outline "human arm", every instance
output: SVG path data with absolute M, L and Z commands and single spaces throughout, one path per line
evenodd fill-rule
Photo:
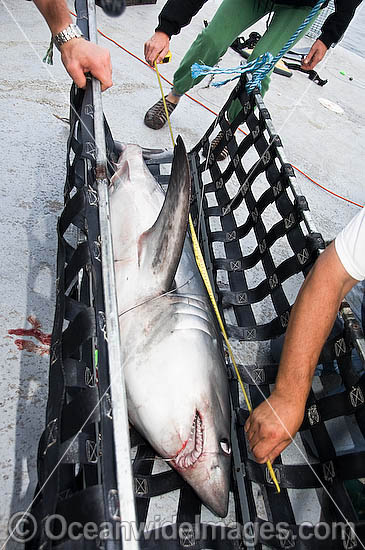
M 156 31 L 152 37 L 145 43 L 144 48 L 145 59 L 150 66 L 153 66 L 155 61 L 160 64 L 164 58 L 167 54 L 169 50 L 170 38 L 165 32 Z
M 88 41 L 83 38 L 73 38 L 60 47 L 62 61 L 67 71 L 78 87 L 82 88 L 86 86 L 86 78 L 85 73 L 89 72 L 101 82 L 101 86 L 103 91 L 112 86 L 112 70 L 110 56 L 108 50 Z M 34 0 L 35 4 L 47 22 L 53 36 L 66 28 L 72 21 L 67 5 L 66 0 Z
M 321 34 L 318 38 L 329 48 L 332 44 L 336 44 L 341 39 L 348 27 L 355 14 L 357 7 L 361 4 L 362 0 L 335 0 L 335 10 L 326 20 L 322 27 Z
M 342 37 L 354 16 L 357 7 L 358 7 L 362 0 L 335 0 L 335 12 L 328 17 L 322 27 L 321 34 L 317 40 L 314 43 L 310 51 L 303 61 L 302 66 L 303 70 L 313 70 L 317 64 L 321 61 L 332 44 L 336 44 Z
M 328 47 L 319 39 L 317 39 L 312 46 L 309 52 L 302 62 L 301 68 L 305 70 L 313 70 L 316 66 L 324 57 L 328 49 Z
M 158 25 L 153 36 L 145 43 L 144 50 L 146 60 L 152 67 L 155 60 L 159 63 L 166 55 L 169 49 L 170 40 L 172 35 L 179 34 L 181 28 L 189 24 L 193 16 L 197 14 L 207 0 L 187 0 L 183 2 L 180 0 L 168 0 L 159 15 L 158 20 Z
M 303 283 L 291 313 L 283 348 L 275 387 L 270 397 L 253 411 L 246 423 L 245 428 L 248 440 L 256 460 L 261 463 L 275 459 L 291 441 L 301 425 L 314 371 L 322 348 L 332 327 L 342 299 L 357 281 L 345 270 L 336 251 L 335 245 L 332 243 L 319 258 Z

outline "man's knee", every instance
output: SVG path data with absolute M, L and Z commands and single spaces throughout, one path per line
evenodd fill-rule
M 215 34 L 207 28 L 202 31 L 198 37 L 197 41 L 202 52 L 202 59 L 207 59 L 214 60 L 214 63 L 225 53 L 229 45 L 223 44 Z

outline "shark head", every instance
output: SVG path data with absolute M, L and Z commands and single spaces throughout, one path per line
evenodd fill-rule
M 164 399 L 154 406 L 154 410 L 145 415 L 141 409 L 136 410 L 136 416 L 132 415 L 131 420 L 140 433 L 145 437 L 159 454 L 163 458 L 185 479 L 198 495 L 206 506 L 217 516 L 223 517 L 227 515 L 231 465 L 231 445 L 229 415 L 222 402 L 219 393 L 225 388 L 224 384 L 218 390 L 196 396 L 194 408 L 193 399 L 188 399 L 190 406 L 190 415 L 186 414 L 188 407 L 180 405 L 184 397 L 183 392 L 175 392 L 175 397 L 171 399 L 172 395 L 160 395 Z
M 148 313 L 148 305 L 143 310 L 144 317 L 151 319 L 150 326 L 144 325 L 149 337 L 144 340 L 144 350 L 134 350 L 134 356 L 128 363 L 126 374 L 129 381 L 128 390 L 130 417 L 132 423 L 158 453 L 163 458 L 190 484 L 206 506 L 218 516 L 225 517 L 227 513 L 230 479 L 231 460 L 230 405 L 227 378 L 220 348 L 216 340 L 210 338 L 201 328 L 206 321 L 199 317 L 194 318 L 194 311 L 183 316 L 180 311 L 179 327 L 174 326 L 174 313 L 181 305 L 176 303 L 165 309 L 156 303 L 153 312 Z M 142 356 L 148 352 L 148 366 L 142 363 Z M 144 383 L 140 384 L 143 371 Z
M 185 397 L 190 406 L 190 417 L 183 422 L 179 419 L 179 433 L 171 433 L 171 438 L 176 441 L 175 445 L 182 442 L 181 446 L 173 457 L 170 463 L 194 489 L 203 502 L 212 512 L 221 517 L 225 517 L 227 513 L 230 482 L 231 460 L 230 415 L 227 378 L 220 355 L 220 350 L 214 339 L 208 348 L 200 343 L 204 356 L 199 358 L 190 352 L 189 357 L 190 367 L 185 366 L 189 374 L 189 369 L 200 368 L 202 375 L 200 379 L 195 376 L 195 383 L 190 386 L 189 396 Z M 194 380 L 192 371 L 189 376 Z M 175 415 L 176 421 L 178 416 L 177 409 Z
M 231 458 L 231 449 L 229 425 L 227 421 L 227 415 L 220 409 L 219 399 L 217 395 L 211 396 L 209 406 L 202 405 L 200 409 L 196 411 L 190 428 L 190 432 L 182 447 L 170 463 L 194 489 L 203 502 L 212 512 L 221 517 L 227 516 L 230 480 Z

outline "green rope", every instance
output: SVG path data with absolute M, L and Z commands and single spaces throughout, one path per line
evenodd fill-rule
M 50 65 L 53 65 L 53 49 L 54 45 L 53 41 L 53 37 L 51 37 L 51 40 L 49 46 L 45 55 L 42 61 Z

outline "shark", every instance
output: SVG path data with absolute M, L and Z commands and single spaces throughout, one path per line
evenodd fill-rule
M 228 509 L 231 465 L 230 404 L 227 373 L 221 337 L 210 301 L 196 263 L 190 239 L 187 233 L 191 191 L 191 182 L 188 159 L 183 142 L 179 135 L 176 143 L 168 188 L 166 194 L 147 168 L 143 158 L 143 151 L 138 145 L 130 144 L 123 146 L 109 190 L 111 224 L 123 370 L 125 379 L 129 420 L 134 427 L 150 444 L 187 482 L 211 511 L 221 517 L 225 517 Z

